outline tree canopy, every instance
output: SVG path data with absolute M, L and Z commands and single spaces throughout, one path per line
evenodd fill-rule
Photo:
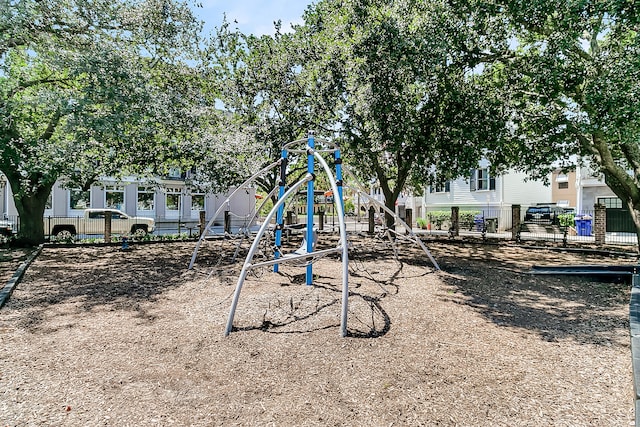
M 494 24 L 488 15 L 469 16 L 442 2 L 362 1 L 324 0 L 310 6 L 304 14 L 304 24 L 295 26 L 293 33 L 255 38 L 221 28 L 213 50 L 228 110 L 256 127 L 260 133 L 255 136 L 271 143 L 272 156 L 277 157 L 282 144 L 301 137 L 310 129 L 344 144 L 346 156 L 351 166 L 365 178 L 377 177 L 390 209 L 406 185 L 453 178 L 476 166 L 483 145 L 477 141 L 496 136 L 503 127 L 498 120 L 480 120 L 486 117 L 499 117 L 493 111 L 502 107 L 487 94 L 491 89 L 479 84 L 474 68 L 506 50 L 507 42 L 495 32 L 476 38 L 476 33 Z
M 198 82 L 186 61 L 195 57 L 200 25 L 184 2 L 152 0 L 103 2 L 90 0 L 30 0 L 22 1 L 0 0 L 0 170 L 8 179 L 21 220 L 22 239 L 31 244 L 43 240 L 42 216 L 47 198 L 55 181 L 62 178 L 75 185 L 86 187 L 101 175 L 121 176 L 127 173 L 138 174 L 153 172 L 184 160 L 186 137 L 203 118 L 193 99 Z
M 518 167 L 533 176 L 543 176 L 558 165 L 568 167 L 575 165 L 576 157 L 604 176 L 606 184 L 629 208 L 640 236 L 640 111 L 640 19 L 633 1 L 561 1 L 539 0 L 530 2 L 508 1 L 491 2 L 502 14 L 510 25 L 513 36 L 508 60 L 496 62 L 486 70 L 487 79 L 501 94 L 500 99 L 509 111 L 508 122 L 511 132 L 510 138 L 488 146 L 490 157 L 495 165 Z
M 420 185 L 437 180 L 442 181 L 466 174 L 476 166 L 486 140 L 495 137 L 504 128 L 503 123 L 490 118 L 499 117 L 494 110 L 501 108 L 488 93 L 489 89 L 478 83 L 476 67 L 506 51 L 506 42 L 499 32 L 479 34 L 482 29 L 493 25 L 490 15 L 462 14 L 446 2 L 362 1 L 346 1 L 324 0 L 305 13 L 305 25 L 295 29 L 301 46 L 308 46 L 303 67 L 308 68 L 308 81 L 316 98 L 338 110 L 338 120 L 329 126 L 345 144 L 347 160 L 363 175 L 377 177 L 389 208 L 393 208 L 400 193 L 410 184 Z
M 275 35 L 254 36 L 244 34 L 231 26 L 228 22 L 224 22 L 210 41 L 206 63 L 208 79 L 216 85 L 216 95 L 232 123 L 245 130 L 253 142 L 255 150 L 265 165 L 280 158 L 283 144 L 305 137 L 312 131 L 320 129 L 329 121 L 326 116 L 333 113 L 333 109 L 324 109 L 310 96 L 309 88 L 304 79 L 299 46 L 291 34 L 281 32 L 277 22 Z M 257 183 L 265 193 L 269 192 L 278 184 L 278 171 L 257 179 Z M 293 165 L 299 160 L 294 154 L 289 159 Z M 305 171 L 306 167 L 300 166 L 292 170 Z
M 377 177 L 390 208 L 407 185 L 417 186 L 464 176 L 485 156 L 495 171 L 517 168 L 540 178 L 559 165 L 569 168 L 578 157 L 602 173 L 608 186 L 630 207 L 640 235 L 640 22 L 635 4 L 625 0 L 451 0 L 445 1 L 321 0 L 306 9 L 304 23 L 293 27 L 292 33 L 282 33 L 277 23 L 275 36 L 245 35 L 224 23 L 201 51 L 200 27 L 187 3 L 176 0 L 149 0 L 101 2 L 93 0 L 0 0 L 0 170 L 8 177 L 19 212 L 33 242 L 41 238 L 44 203 L 53 183 L 62 177 L 74 183 L 87 185 L 101 175 L 158 173 L 170 167 L 200 165 L 200 181 L 217 190 L 238 181 L 258 164 L 279 157 L 282 144 L 305 136 L 309 130 L 342 143 L 344 156 L 363 178 Z M 275 186 L 276 175 L 261 184 L 266 191 Z

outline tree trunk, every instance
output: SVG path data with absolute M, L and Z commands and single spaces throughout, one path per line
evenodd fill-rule
M 640 190 L 637 183 L 625 169 L 621 168 L 611 161 L 603 165 L 602 172 L 605 178 L 605 182 L 607 185 L 619 199 L 625 203 L 628 208 L 635 226 L 636 235 L 638 240 L 638 244 L 636 249 L 640 254 Z
M 395 213 L 395 202 L 396 198 L 394 196 L 393 192 L 387 186 L 387 190 L 383 186 L 383 193 L 385 197 L 385 207 Z M 392 215 L 385 211 L 385 222 L 388 228 L 394 230 L 395 219 Z
M 9 178 L 9 182 L 11 186 L 13 194 L 13 198 L 20 218 L 20 224 L 17 239 L 17 245 L 35 246 L 45 241 L 43 220 L 44 212 L 47 200 L 53 185 L 37 186 L 34 192 L 26 193 L 20 190 L 18 182 Z
M 630 213 L 635 226 L 635 228 L 637 239 L 638 244 L 636 249 L 640 254 L 640 205 L 636 206 L 635 207 L 633 203 L 628 203 Z
M 383 168 L 382 168 L 376 163 L 375 169 L 382 192 L 385 198 L 384 206 L 392 212 L 396 213 L 396 202 L 403 188 L 408 176 L 409 167 L 405 165 L 413 163 L 407 159 L 404 166 L 398 169 L 397 176 L 393 178 L 393 181 L 387 177 Z M 385 212 L 385 220 L 386 224 L 389 229 L 395 230 L 395 218 L 387 212 Z

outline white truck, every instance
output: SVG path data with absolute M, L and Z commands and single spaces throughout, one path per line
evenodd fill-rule
M 101 208 L 91 208 L 85 210 L 83 216 L 73 217 L 50 217 L 44 218 L 44 224 L 45 234 L 60 239 L 68 238 L 74 235 L 95 235 L 104 234 L 105 230 L 105 220 L 107 211 L 111 213 L 111 234 L 129 234 L 138 236 L 142 236 L 153 232 L 155 228 L 155 221 L 153 218 L 141 217 L 132 217 L 117 209 Z

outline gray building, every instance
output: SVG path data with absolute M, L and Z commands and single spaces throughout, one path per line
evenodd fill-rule
M 228 195 L 207 193 L 193 190 L 180 175 L 146 180 L 126 179 L 120 181 L 108 178 L 102 179 L 87 191 L 77 188 L 66 188 L 59 181 L 52 190 L 45 211 L 44 217 L 69 217 L 82 216 L 85 208 L 111 208 L 118 209 L 131 216 L 139 216 L 155 218 L 157 232 L 181 230 L 185 231 L 189 228 L 195 228 L 200 221 L 200 211 L 205 211 L 205 220 L 209 220 L 226 200 Z M 238 192 L 232 199 L 228 201 L 216 220 L 222 225 L 225 210 L 231 212 L 232 224 L 236 226 L 252 225 L 255 208 L 255 188 L 248 187 L 243 191 Z M 4 176 L 0 175 L 0 215 L 17 219 L 18 213 L 12 198 L 12 194 Z

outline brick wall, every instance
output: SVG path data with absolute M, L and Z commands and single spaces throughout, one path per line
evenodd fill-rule
M 459 207 L 451 207 L 451 229 L 453 232 L 452 236 L 459 236 Z
M 605 244 L 606 238 L 606 209 L 604 205 L 600 205 L 596 204 L 594 208 L 593 230 L 596 244 Z
M 512 240 L 518 240 L 521 223 L 521 205 L 512 205 Z

